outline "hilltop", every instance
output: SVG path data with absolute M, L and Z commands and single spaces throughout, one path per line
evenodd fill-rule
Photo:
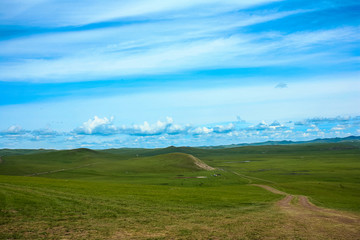
M 0 239 L 183 239 L 191 238 L 200 239 L 237 239 L 240 235 L 247 239 L 267 238 L 272 239 L 356 239 L 360 230 L 359 226 L 360 218 L 360 178 L 360 149 L 356 142 L 342 141 L 337 143 L 315 143 L 251 146 L 210 149 L 187 147 L 172 147 L 153 149 L 119 149 L 95 150 L 83 148 L 68 150 L 1 150 L 9 155 L 1 156 L 0 171 Z

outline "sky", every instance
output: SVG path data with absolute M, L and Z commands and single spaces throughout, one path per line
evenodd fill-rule
M 1 0 L 0 5 L 0 148 L 44 148 L 65 149 L 85 147 L 95 149 L 129 147 L 206 146 L 284 140 L 301 141 L 319 138 L 360 136 L 360 3 L 356 0 L 184 0 L 180 1 L 140 0 L 135 1 L 95 0 L 72 1 L 66 0 Z

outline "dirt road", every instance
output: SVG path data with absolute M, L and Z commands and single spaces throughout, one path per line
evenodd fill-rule
M 281 213 L 285 213 L 286 220 L 282 226 L 274 229 L 274 233 L 282 233 L 286 236 L 285 239 L 342 239 L 346 240 L 355 239 L 360 240 L 360 216 L 351 213 L 319 207 L 313 204 L 309 201 L 308 197 L 304 196 L 292 195 L 278 190 L 270 186 L 257 184 L 251 184 L 254 186 L 260 187 L 275 194 L 284 195 L 285 197 L 276 203 L 276 207 L 280 209 Z
M 234 171 L 231 173 L 235 173 L 234 174 L 239 176 L 247 180 L 250 185 L 253 181 L 254 180 L 258 180 L 272 184 L 275 184 L 275 182 L 264 179 L 259 178 L 255 177 L 247 176 Z
M 289 195 L 287 193 L 280 191 L 272 187 L 265 185 L 256 184 L 252 184 L 253 186 L 257 186 L 265 189 L 275 194 L 285 195 Z

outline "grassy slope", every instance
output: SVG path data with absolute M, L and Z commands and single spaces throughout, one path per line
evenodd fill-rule
M 64 151 L 44 152 L 46 153 L 41 152 L 37 154 L 35 153 L 23 155 L 19 155 L 7 156 L 2 157 L 2 162 L 0 170 L 0 174 L 15 175 L 21 175 L 21 176 L 40 172 L 49 171 L 65 168 L 71 168 L 79 166 L 86 164 L 90 164 L 99 161 L 99 158 L 104 159 L 110 157 L 102 153 L 102 156 L 96 156 L 99 154 L 95 151 L 86 149 L 76 149 L 74 150 Z
M 19 155 L 32 154 L 34 153 L 37 154 L 39 153 L 52 152 L 57 150 L 43 149 L 0 149 L 0 156 L 8 156 Z
M 58 239 L 67 238 L 74 239 L 149 238 L 165 238 L 191 237 L 198 239 L 213 237 L 220 238 L 228 237 L 262 235 L 272 227 L 273 218 L 282 219 L 280 215 L 271 211 L 273 201 L 277 200 L 281 197 L 247 185 L 245 181 L 227 172 L 220 177 L 212 177 L 213 172 L 204 171 L 196 166 L 187 155 L 180 153 L 167 153 L 160 155 L 134 158 L 134 153 L 111 154 L 80 149 L 81 150 L 62 151 L 29 155 L 2 157 L 1 174 L 21 175 L 59 169 L 67 169 L 91 163 L 97 163 L 90 166 L 34 177 L 8 176 L 0 175 L 0 198 L 2 229 L 0 233 L 0 239 L 12 238 L 27 239 L 31 238 Z M 264 225 L 253 224 L 249 227 L 243 223 L 259 221 L 264 218 Z M 182 177 L 204 176 L 208 179 L 186 178 Z
M 238 172 L 245 175 L 272 181 L 274 186 L 290 193 L 310 196 L 315 203 L 328 207 L 352 211 L 360 211 L 360 205 L 358 204 L 360 200 L 360 148 L 351 144 L 338 144 L 310 144 L 286 146 L 266 146 L 248 147 L 229 149 L 231 151 L 214 150 L 214 153 L 204 154 L 199 154 L 208 164 L 218 167 Z M 252 179 L 256 183 L 270 183 L 268 182 Z
M 66 171 L 48 174 L 41 176 L 62 179 L 78 179 L 96 181 L 179 186 L 214 186 L 243 184 L 248 182 L 230 172 L 235 171 L 245 175 L 272 181 L 279 188 L 291 193 L 310 196 L 314 202 L 329 207 L 348 210 L 360 211 L 358 203 L 360 198 L 360 147 L 351 143 L 304 144 L 280 146 L 252 146 L 224 149 L 201 149 L 184 147 L 180 148 L 170 147 L 162 149 L 113 149 L 101 151 L 96 151 L 81 149 L 17 156 L 3 157 L 3 162 L 0 169 L 0 174 L 19 175 L 24 175 L 33 173 L 59 169 L 69 169 Z M 212 172 L 199 170 L 186 155 L 174 152 L 189 153 L 203 160 L 211 166 L 227 170 L 227 172 L 221 172 L 222 177 L 212 177 Z M 182 178 L 197 176 L 207 176 L 207 179 Z M 89 163 L 94 165 L 81 167 Z M 265 183 L 261 181 L 254 180 L 254 182 Z
M 127 184 L 104 183 L 35 178 L 0 176 L 1 185 L 0 191 L 1 221 L 2 229 L 0 233 L 0 239 L 14 238 L 25 239 L 35 238 L 54 239 L 68 238 L 73 239 L 84 239 L 88 238 L 103 239 L 125 236 L 154 236 L 158 238 L 164 236 L 192 236 L 198 239 L 211 235 L 221 237 L 237 234 L 242 230 L 238 223 L 247 221 L 251 215 L 257 216 L 260 210 L 265 211 L 270 207 L 268 203 L 276 199 L 272 195 L 249 186 L 245 186 L 217 188 L 210 187 L 205 189 L 197 187 L 182 188 L 176 187 Z M 245 234 L 260 233 L 268 229 L 253 226 L 259 229 Z M 266 219 L 281 218 L 274 214 L 266 215 Z M 259 214 L 257 219 L 262 218 Z
M 13 238 L 25 239 L 34 238 L 54 239 L 119 238 L 179 238 L 207 239 L 211 238 L 252 239 L 266 236 L 280 239 L 282 232 L 273 230 L 280 228 L 286 219 L 279 213 L 273 210 L 272 203 L 282 197 L 248 185 L 248 180 L 235 175 L 232 170 L 245 175 L 273 181 L 275 186 L 291 193 L 308 195 L 317 203 L 329 207 L 359 212 L 360 195 L 360 150 L 357 145 L 345 144 L 306 144 L 304 145 L 243 147 L 230 149 L 167 148 L 163 149 L 116 149 L 101 151 L 82 149 L 16 156 L 5 156 L 0 166 L 0 191 L 1 223 L 0 239 Z M 222 168 L 227 171 L 204 171 L 195 166 L 186 155 L 174 152 L 191 153 L 211 166 Z M 48 171 L 67 168 L 69 170 L 31 177 L 20 177 L 31 173 Z M 284 238 L 296 238 L 295 233 L 287 233 Z M 187 178 L 196 176 L 207 176 L 207 179 Z M 214 178 L 213 173 L 222 173 Z M 258 179 L 254 182 L 264 183 Z
M 106 152 L 101 152 L 83 149 L 77 149 L 75 150 L 54 152 L 28 155 L 3 157 L 3 162 L 0 169 L 0 174 L 15 175 L 26 175 L 64 169 L 67 170 L 38 176 L 62 179 L 79 179 L 91 181 L 98 181 L 147 184 L 186 186 L 206 185 L 209 186 L 227 184 L 236 184 L 247 183 L 242 179 L 240 179 L 232 174 L 225 173 L 220 177 L 212 177 L 213 173 L 200 169 L 194 164 L 193 160 L 186 155 L 181 153 L 167 153 L 154 156 L 138 157 L 133 153 L 114 154 Z M 205 176 L 209 178 L 205 181 L 202 179 L 191 178 L 189 177 Z

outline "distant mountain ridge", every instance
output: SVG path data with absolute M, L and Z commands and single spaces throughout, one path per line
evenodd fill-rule
M 99 150 L 88 149 L 86 148 L 70 149 L 66 150 L 44 149 L 9 149 L 5 148 L 0 150 L 0 156 L 29 155 L 27 154 L 41 153 L 64 152 L 74 154 L 81 153 L 92 154 L 96 154 L 100 151 L 112 154 L 118 154 L 120 153 L 124 155 L 133 154 L 136 150 L 139 156 L 151 156 L 172 153 L 177 152 L 189 154 L 193 154 L 200 153 L 208 149 L 222 149 L 242 147 L 251 146 L 260 146 L 283 145 L 312 144 L 323 143 L 323 144 L 330 143 L 341 143 L 350 144 L 360 148 L 360 136 L 349 136 L 342 138 L 333 138 L 317 139 L 306 141 L 293 141 L 289 140 L 275 141 L 270 141 L 254 143 L 231 144 L 229 145 L 207 146 L 192 147 L 188 146 L 183 146 L 179 147 L 171 146 L 163 148 L 115 148 Z
M 227 148 L 232 148 L 244 146 L 252 146 L 273 145 L 285 145 L 296 144 L 317 143 L 331 143 L 352 142 L 360 142 L 360 136 L 347 136 L 349 137 L 339 138 L 340 137 L 332 138 L 320 138 L 312 140 L 306 141 L 293 141 L 289 140 L 275 141 L 270 141 L 254 143 L 250 143 L 232 144 L 228 145 L 210 146 L 202 146 L 198 148 L 210 149 Z

